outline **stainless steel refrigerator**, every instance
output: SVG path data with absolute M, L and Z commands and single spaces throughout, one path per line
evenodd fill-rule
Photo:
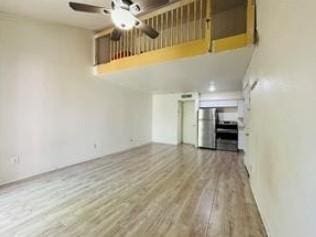
M 198 147 L 205 148 L 216 149 L 216 131 L 217 113 L 216 108 L 202 108 L 198 110 Z

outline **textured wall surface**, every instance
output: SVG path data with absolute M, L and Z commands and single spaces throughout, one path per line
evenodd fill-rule
M 316 39 L 316 20 L 315 16 L 316 2 L 312 0 L 300 2 L 293 0 L 280 1 L 268 0 L 258 0 L 258 27 L 260 39 L 246 77 L 245 82 L 259 80 L 258 85 L 251 94 L 250 131 L 250 137 L 249 152 L 246 157 L 248 165 L 252 166 L 251 179 L 253 189 L 258 202 L 261 213 L 271 237 L 296 237 L 300 236 L 309 237 L 316 236 L 316 230 L 315 226 L 316 220 L 316 179 L 315 170 L 316 164 L 315 153 L 316 141 L 315 137 L 316 133 L 316 98 L 315 94 L 316 84 L 316 49 L 315 45 Z
M 146 143 L 151 142 L 151 115 L 152 96 L 111 84 L 106 81 L 93 77 L 91 69 L 92 61 L 92 34 L 88 31 L 61 25 L 44 23 L 1 15 L 0 20 L 0 165 L 0 183 L 5 183 L 95 158 L 111 153 L 123 150 Z

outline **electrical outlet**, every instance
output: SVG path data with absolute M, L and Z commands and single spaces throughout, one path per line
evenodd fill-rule
M 11 164 L 16 165 L 20 163 L 20 157 L 18 156 L 14 156 L 10 157 L 10 160 Z

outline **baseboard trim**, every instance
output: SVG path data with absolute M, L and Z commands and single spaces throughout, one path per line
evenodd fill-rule
M 270 227 L 268 222 L 267 219 L 263 213 L 265 213 L 262 210 L 261 202 L 259 200 L 261 199 L 258 199 L 258 195 L 259 195 L 255 188 L 253 186 L 252 182 L 250 182 L 251 190 L 256 204 L 259 211 L 259 214 L 263 223 L 263 225 L 264 225 L 267 236 L 268 237 L 272 237 Z
M 0 183 L 0 189 L 8 187 L 12 185 L 17 185 L 17 184 L 29 181 L 31 181 L 40 177 L 50 174 L 54 172 L 65 170 L 65 169 L 81 165 L 89 162 L 98 160 L 99 159 L 103 159 L 109 156 L 117 155 L 130 151 L 144 147 L 149 145 L 153 143 L 154 142 L 146 142 L 146 143 L 134 146 L 135 147 L 128 148 L 115 152 L 114 152 L 98 157 L 82 161 L 74 164 L 68 165 L 65 166 L 60 168 L 54 169 L 30 176 L 26 177 L 23 177 L 16 180 Z
M 262 206 L 261 208 L 260 202 L 258 198 L 257 190 L 254 187 L 252 182 L 251 176 L 245 161 L 245 154 L 243 151 L 242 156 L 242 162 L 246 172 L 248 176 L 248 181 L 249 181 L 252 194 L 253 197 L 255 202 L 258 209 L 261 220 L 266 232 L 267 236 L 268 237 L 272 237 L 271 233 L 267 220 L 264 215 L 262 211 Z

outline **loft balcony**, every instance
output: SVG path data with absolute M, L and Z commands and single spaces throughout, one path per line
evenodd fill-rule
M 146 65 L 160 63 L 172 60 L 206 54 L 219 52 L 241 48 L 254 43 L 255 23 L 255 7 L 254 0 L 181 0 L 173 3 L 148 14 L 144 15 L 140 17 L 145 23 L 150 25 L 160 33 L 159 37 L 155 39 L 150 38 L 137 29 L 124 32 L 119 42 L 110 40 L 112 29 L 107 29 L 96 33 L 94 38 L 95 42 L 95 74 L 100 75 L 124 69 L 140 67 Z

